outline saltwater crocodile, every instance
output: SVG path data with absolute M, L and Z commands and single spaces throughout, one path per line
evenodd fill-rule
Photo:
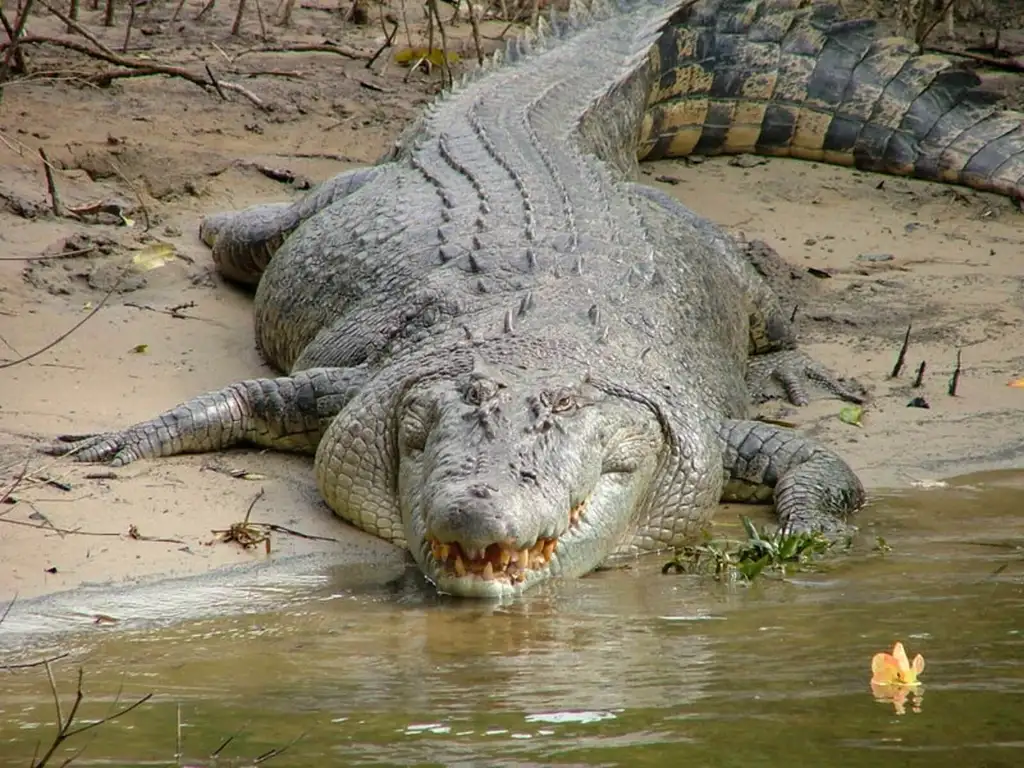
M 1019 116 L 998 115 L 974 86 L 977 80 L 903 42 L 877 38 L 871 23 L 838 23 L 835 8 L 791 0 L 623 1 L 619 7 L 574 12 L 533 42 L 517 42 L 481 72 L 437 100 L 378 164 L 334 177 L 299 201 L 206 217 L 200 231 L 223 275 L 255 286 L 256 339 L 268 362 L 289 376 L 236 383 L 121 431 L 55 444 L 47 450 L 113 463 L 248 444 L 313 453 L 319 489 L 330 507 L 347 522 L 409 549 L 425 575 L 442 591 L 465 596 L 510 595 L 551 577 L 585 575 L 616 553 L 649 551 L 683 544 L 709 522 L 720 500 L 773 501 L 783 526 L 838 531 L 863 502 L 863 486 L 835 453 L 792 430 L 746 418 L 751 397 L 774 380 L 799 405 L 810 380 L 849 400 L 858 395 L 798 351 L 778 301 L 727 234 L 659 191 L 635 183 L 638 158 L 699 151 L 768 151 L 963 182 L 1014 193 L 1024 172 Z

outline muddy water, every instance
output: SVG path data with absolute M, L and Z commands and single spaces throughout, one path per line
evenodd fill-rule
M 77 765 L 169 765 L 180 748 L 183 764 L 209 764 L 209 754 L 234 733 L 218 765 L 236 765 L 300 738 L 269 765 L 523 765 L 876 766 L 1019 766 L 1024 759 L 1024 474 L 998 473 L 960 477 L 946 487 L 887 495 L 867 509 L 855 552 L 817 572 L 740 588 L 704 578 L 660 575 L 661 558 L 546 588 L 505 606 L 437 599 L 407 569 L 334 569 L 313 563 L 101 597 L 99 591 L 17 605 L 0 629 L 0 647 L 12 661 L 61 650 L 72 654 L 53 666 L 68 707 L 78 665 L 85 669 L 84 721 L 105 715 L 120 687 L 122 701 L 153 692 L 153 699 L 127 716 L 66 742 L 70 751 L 88 743 Z M 38 741 L 52 740 L 53 701 L 42 669 L 0 673 L 0 765 L 26 765 Z M 869 688 L 870 657 L 899 639 L 928 660 L 921 694 L 904 702 L 902 716 L 892 701 L 876 701 Z M 93 625 L 100 606 L 118 615 L 115 625 Z M 880 532 L 893 550 L 884 556 L 871 550 Z

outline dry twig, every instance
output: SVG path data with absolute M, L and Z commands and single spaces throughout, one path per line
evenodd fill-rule
M 475 49 L 479 66 L 484 66 L 485 62 L 485 57 L 482 49 L 479 25 L 474 4 L 471 0 L 467 0 L 468 13 L 471 26 Z
M 63 536 L 68 535 L 78 535 L 83 536 L 129 538 L 133 540 L 155 543 L 186 544 L 184 540 L 166 537 L 147 536 L 140 534 L 135 526 L 131 526 L 127 534 L 119 532 L 107 532 L 85 531 L 78 529 L 68 529 L 50 525 L 32 523 L 0 517 L 0 524 L 6 524 L 49 531 Z
M 447 40 L 447 33 L 440 16 L 437 4 L 437 0 L 427 0 L 428 6 L 437 24 L 441 40 L 442 58 L 442 86 L 454 86 L 453 76 L 450 65 Z
M 99 40 L 90 30 L 52 6 L 45 2 L 45 0 L 38 0 L 48 11 L 59 19 L 63 21 L 73 30 L 84 37 L 96 46 L 100 51 L 111 56 L 117 56 L 114 52 Z
M 23 73 L 25 69 L 25 63 L 20 50 L 20 45 L 32 6 L 34 0 L 26 0 L 20 14 L 17 18 L 13 29 L 0 8 L 0 18 L 9 37 L 10 42 L 6 53 L 0 65 L 0 85 L 7 80 L 12 60 Z M 0 90 L 0 96 L 2 96 L 2 90 Z
M 239 0 L 237 12 L 231 29 L 231 36 L 238 36 L 240 33 L 241 24 L 242 24 L 246 7 L 246 0 Z
M 59 344 L 66 339 L 100 311 L 122 282 L 128 271 L 128 267 L 125 267 L 111 287 L 92 310 L 80 321 L 55 339 L 34 352 L 14 360 L 0 362 L 0 369 L 5 369 L 28 361 L 40 355 Z
M 44 665 L 50 685 L 56 712 L 56 725 L 57 731 L 49 748 L 37 759 L 32 761 L 32 768 L 43 768 L 67 739 L 114 720 L 137 708 L 152 698 L 153 693 L 148 693 L 136 701 L 102 718 L 77 726 L 73 725 L 84 695 L 82 688 L 84 670 L 79 667 L 75 699 L 65 719 L 51 665 L 47 661 Z M 119 699 L 119 693 L 112 706 L 116 705 Z M 70 758 L 63 763 L 66 765 L 74 758 Z
M 1024 57 L 1000 58 L 979 53 L 940 46 L 924 46 L 923 51 L 964 58 L 978 62 L 994 69 L 1013 72 L 1024 72 Z
M 285 46 L 263 46 L 246 49 L 234 55 L 232 61 L 236 60 L 240 57 L 254 53 L 330 53 L 354 60 L 361 60 L 370 58 L 370 54 L 365 53 L 349 47 L 326 42 L 317 44 L 297 44 Z
M 38 153 L 43 162 L 44 172 L 51 203 L 51 209 L 55 217 L 59 218 L 64 216 L 64 209 L 60 199 L 53 172 L 52 166 L 43 148 L 39 148 Z
M 387 30 L 385 25 L 386 19 L 383 12 L 381 18 L 382 27 L 385 27 L 385 40 L 379 48 L 369 58 L 365 66 L 369 70 L 383 52 L 392 46 L 395 37 L 399 29 L 399 25 L 397 20 L 392 20 L 392 26 L 390 30 Z
M 135 19 L 135 0 L 129 0 L 129 16 L 126 28 L 124 40 L 122 48 L 122 53 L 127 54 L 129 46 L 131 34 Z
M 162 64 L 151 61 L 141 61 L 111 52 L 103 47 L 92 48 L 77 41 L 62 38 L 39 36 L 24 37 L 19 41 L 19 45 L 51 45 L 80 53 L 86 56 L 119 66 L 124 69 L 111 70 L 84 77 L 86 81 L 99 85 L 107 85 L 115 79 L 141 76 L 162 75 L 180 78 L 206 89 L 212 87 L 207 77 L 195 73 L 183 67 Z M 270 107 L 261 99 L 243 86 L 225 81 L 218 81 L 219 88 L 238 93 L 262 110 L 269 111 Z M 0 50 L 9 49 L 11 44 L 0 45 Z

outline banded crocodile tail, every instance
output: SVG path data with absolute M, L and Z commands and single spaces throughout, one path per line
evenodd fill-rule
M 719 154 L 751 153 L 808 159 L 892 174 L 959 184 L 1024 200 L 1024 114 L 999 108 L 999 97 L 982 89 L 978 75 L 958 67 L 945 57 L 923 54 L 917 45 L 906 39 L 880 36 L 873 20 L 845 21 L 838 5 L 807 0 L 698 0 L 678 10 L 660 41 L 652 64 L 660 77 L 650 96 L 642 128 L 638 159 Z

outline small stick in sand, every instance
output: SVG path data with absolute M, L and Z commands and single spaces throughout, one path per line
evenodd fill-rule
M 911 387 L 917 388 L 921 386 L 923 382 L 923 378 L 926 368 L 926 362 L 922 361 L 919 366 L 914 380 Z
M 912 325 L 909 325 L 905 333 L 904 339 L 895 364 L 890 374 L 889 378 L 895 378 L 899 376 L 905 362 L 906 355 L 909 345 L 909 341 Z
M 957 396 L 957 390 L 962 371 L 962 350 L 958 349 L 957 352 L 957 362 L 948 386 L 948 394 L 951 396 Z
M 44 171 L 51 203 L 51 209 L 55 217 L 63 217 L 64 213 L 64 208 L 59 196 L 51 164 L 44 150 L 41 147 L 38 151 L 43 163 Z

